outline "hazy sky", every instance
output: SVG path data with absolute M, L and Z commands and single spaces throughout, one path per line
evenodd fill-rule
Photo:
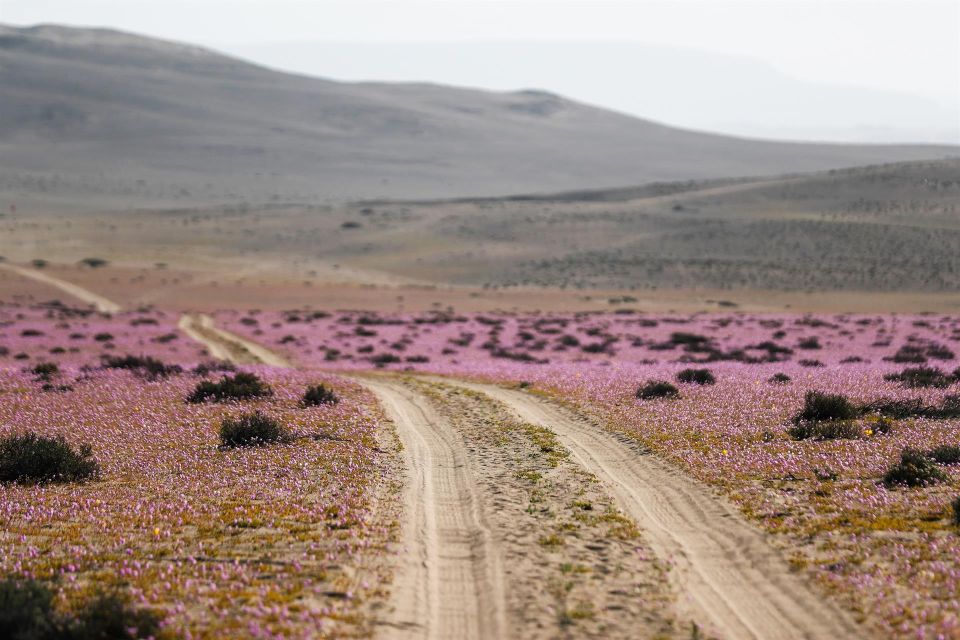
M 784 125 L 783 134 L 801 138 L 805 126 L 813 136 L 856 137 L 855 130 L 886 127 L 907 137 L 960 137 L 960 0 L 774 0 L 734 2 L 727 0 L 620 1 L 476 0 L 393 1 L 337 0 L 0 0 L 0 22 L 22 25 L 43 22 L 107 26 L 211 46 L 279 67 L 341 79 L 429 80 L 500 89 L 537 86 L 588 101 L 687 126 L 727 128 L 760 135 L 777 124 L 775 103 L 753 108 L 748 94 L 763 92 L 772 72 L 790 82 L 798 95 L 819 96 L 810 103 L 820 105 L 816 117 L 803 118 L 804 106 Z M 639 70 L 649 70 L 657 55 L 669 67 L 686 48 L 707 62 L 716 53 L 716 65 L 702 64 L 703 74 L 687 71 L 690 81 L 722 73 L 732 67 L 740 102 L 731 97 L 711 118 L 709 95 L 670 119 L 669 101 L 661 100 L 644 111 L 644 91 L 669 91 L 670 85 L 644 83 L 644 78 L 630 74 L 630 56 L 646 56 Z M 838 105 L 836 121 L 826 123 L 823 100 L 850 101 Z M 859 93 L 815 92 L 832 84 L 873 90 Z M 579 51 L 594 64 L 562 70 Z M 870 100 L 886 102 L 886 95 L 897 104 L 869 114 Z M 687 86 L 678 98 L 687 103 L 696 96 Z M 518 57 L 516 46 L 541 44 Z M 348 44 L 338 56 L 334 43 Z M 755 118 L 750 109 L 767 109 Z M 477 62 L 488 54 L 490 66 Z M 755 132 L 741 129 L 753 121 Z

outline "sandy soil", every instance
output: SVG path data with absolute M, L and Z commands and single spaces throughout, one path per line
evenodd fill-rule
M 559 407 L 525 393 L 487 385 L 465 384 L 506 404 L 523 419 L 550 428 L 581 463 L 609 487 L 622 507 L 638 522 L 659 555 L 675 563 L 671 576 L 676 588 L 687 597 L 680 603 L 689 608 L 688 615 L 706 622 L 707 632 L 726 638 L 789 639 L 831 639 L 861 636 L 863 630 L 831 603 L 816 596 L 767 542 L 762 533 L 742 518 L 737 510 L 702 486 L 626 441 Z
M 285 359 L 260 345 L 245 339 L 233 333 L 217 327 L 210 316 L 203 314 L 198 315 L 184 314 L 177 325 L 191 338 L 204 344 L 214 358 L 231 361 L 240 364 L 265 364 L 277 367 L 289 367 L 290 363 Z

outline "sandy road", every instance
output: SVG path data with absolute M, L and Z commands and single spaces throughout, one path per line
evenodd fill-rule
M 217 359 L 226 360 L 240 364 L 265 364 L 277 367 L 286 368 L 292 366 L 286 359 L 262 346 L 216 326 L 213 318 L 205 314 L 195 315 L 183 314 L 178 323 L 178 327 L 192 339 L 205 345 L 212 356 Z
M 93 306 L 102 313 L 112 313 L 119 312 L 122 307 L 118 304 L 102 296 L 77 285 L 34 269 L 30 269 L 1 263 L 0 267 L 24 277 L 49 285 L 58 289 L 69 295 Z
M 394 424 L 403 446 L 404 465 L 410 477 L 405 484 L 403 500 L 406 507 L 401 543 L 406 552 L 400 555 L 388 614 L 379 635 L 390 638 L 480 639 L 508 637 L 503 572 L 496 542 L 485 519 L 478 488 L 469 470 L 468 454 L 460 436 L 432 408 L 426 398 L 400 383 L 379 377 L 358 377 L 352 378 L 373 392 Z M 184 314 L 178 324 L 184 332 L 207 347 L 212 356 L 242 364 L 267 364 L 289 368 L 287 361 L 264 347 L 218 328 L 210 316 Z
M 636 520 L 656 553 L 675 562 L 670 576 L 681 596 L 682 615 L 701 622 L 709 634 L 731 639 L 832 639 L 861 637 L 865 631 L 834 605 L 816 596 L 766 541 L 763 533 L 743 519 L 735 508 L 677 470 L 643 451 L 625 439 L 604 431 L 560 407 L 525 393 L 488 385 L 456 383 L 484 393 L 510 407 L 521 419 L 551 429 L 581 464 L 607 485 L 623 510 Z
M 439 417 L 424 397 L 400 383 L 380 378 L 357 379 L 374 393 L 395 425 L 404 448 L 403 453 L 410 477 L 406 483 L 404 500 L 409 512 L 404 524 L 402 542 L 406 552 L 401 558 L 393 593 L 392 608 L 383 636 L 448 639 L 508 638 L 503 573 L 498 549 L 485 518 L 478 488 L 469 470 L 468 453 L 459 435 Z

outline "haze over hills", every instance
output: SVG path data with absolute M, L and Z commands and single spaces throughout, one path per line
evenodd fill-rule
M 769 175 L 957 155 L 956 147 L 801 144 L 750 140 L 681 130 L 535 91 L 500 93 L 425 84 L 344 83 L 273 71 L 203 49 L 107 30 L 42 26 L 29 28 L 0 27 L 0 197 L 23 207 L 51 210 L 94 210 L 282 202 L 313 204 L 339 199 L 485 196 L 612 187 L 658 181 L 719 178 L 742 175 Z

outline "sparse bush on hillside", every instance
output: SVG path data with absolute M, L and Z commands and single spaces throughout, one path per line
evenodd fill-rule
M 210 400 L 217 402 L 233 400 L 246 400 L 269 396 L 273 393 L 270 386 L 253 373 L 239 372 L 232 376 L 224 376 L 219 382 L 201 381 L 187 399 L 190 403 L 198 403 Z
M 883 479 L 883 484 L 889 488 L 896 486 L 919 487 L 933 485 L 948 480 L 946 474 L 928 457 L 921 452 L 911 449 L 903 449 L 900 461 L 888 470 Z
M 252 413 L 243 415 L 235 419 L 226 419 L 221 423 L 220 436 L 221 445 L 225 447 L 239 447 L 258 446 L 289 441 L 290 437 L 287 431 L 276 420 L 257 411 Z
M 302 402 L 303 406 L 318 406 L 338 403 L 339 399 L 335 393 L 322 384 L 309 386 L 303 395 Z
M 803 339 L 799 341 L 797 345 L 799 349 L 808 350 L 817 350 L 822 348 L 818 338 L 816 337 L 809 337 Z
M 50 381 L 53 377 L 59 373 L 59 366 L 55 363 L 49 362 L 37 363 L 30 371 L 40 380 L 46 381 Z
M 715 377 L 709 369 L 693 369 L 691 368 L 682 370 L 677 374 L 676 379 L 682 383 L 702 385 L 713 385 L 716 381 Z
M 662 398 L 674 398 L 679 397 L 679 392 L 676 386 L 666 381 L 657 380 L 653 380 L 647 382 L 638 389 L 636 393 L 636 398 L 644 400 Z
M 235 372 L 237 368 L 235 364 L 229 361 L 223 360 L 210 360 L 201 363 L 194 367 L 192 371 L 193 375 L 204 377 L 214 372 Z
M 52 438 L 31 433 L 19 435 L 11 435 L 0 438 L 0 482 L 27 483 L 60 482 L 80 481 L 96 477 L 99 472 L 99 464 L 93 459 L 91 447 L 84 445 L 75 450 L 70 446 L 62 436 Z
M 824 440 L 847 439 L 857 439 L 863 435 L 861 427 L 853 421 L 847 420 L 836 420 L 834 421 L 810 422 L 801 422 L 788 430 L 789 435 L 796 440 Z
M 774 384 L 786 384 L 791 381 L 791 377 L 781 372 L 775 374 L 768 379 L 768 382 Z

